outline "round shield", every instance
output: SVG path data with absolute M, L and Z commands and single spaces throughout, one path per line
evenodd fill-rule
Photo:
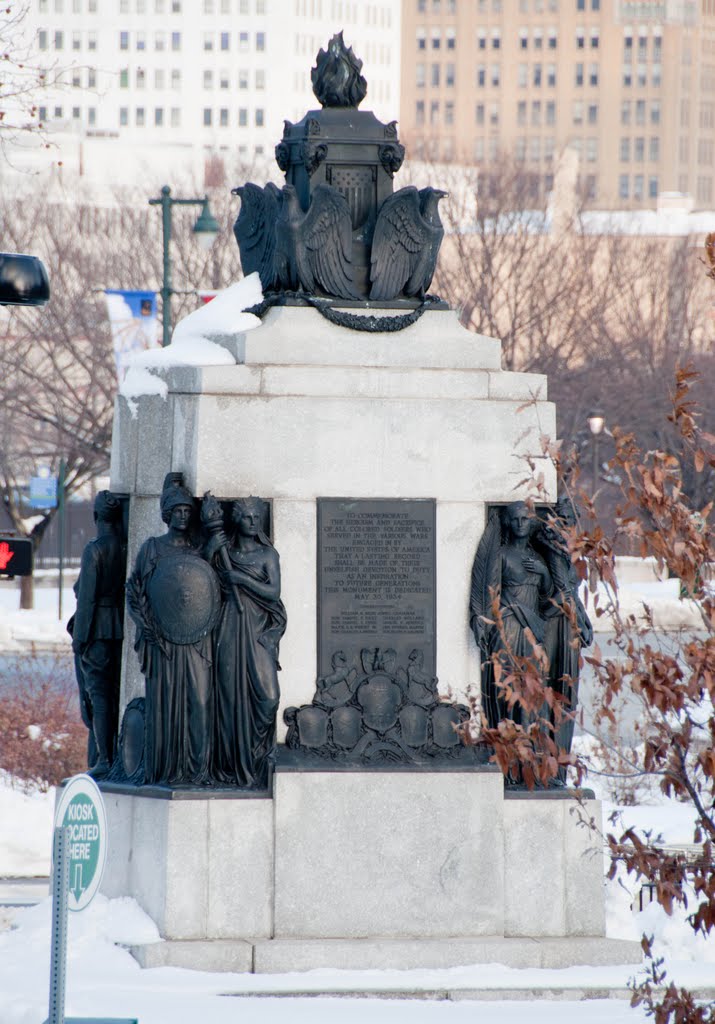
M 217 623 L 220 612 L 220 588 L 216 574 L 208 563 L 196 555 L 178 553 L 167 556 L 159 561 L 148 586 L 148 599 L 160 635 L 171 643 L 184 645 L 195 643 L 210 632 Z

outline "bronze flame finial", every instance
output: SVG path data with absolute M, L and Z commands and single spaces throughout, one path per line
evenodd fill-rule
M 314 94 L 323 107 L 358 107 L 367 94 L 367 83 L 361 72 L 363 62 L 353 54 L 353 49 L 345 46 L 342 31 L 332 37 L 328 45 L 327 52 L 321 48 L 316 60 L 316 67 L 312 69 L 311 74 Z

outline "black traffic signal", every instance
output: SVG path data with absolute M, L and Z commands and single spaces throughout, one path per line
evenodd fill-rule
M 24 576 L 31 575 L 33 570 L 33 542 L 29 539 L 10 536 L 0 534 L 0 576 Z

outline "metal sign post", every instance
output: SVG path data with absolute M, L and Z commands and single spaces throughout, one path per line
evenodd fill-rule
M 105 808 L 101 794 L 96 784 L 88 775 L 77 775 L 68 781 L 56 809 L 53 844 L 52 905 L 52 928 L 49 1001 L 49 1015 L 45 1024 L 138 1024 L 137 1018 L 65 1018 L 64 1013 L 68 918 L 68 910 L 80 911 L 86 908 L 98 890 L 106 860 L 107 829 Z

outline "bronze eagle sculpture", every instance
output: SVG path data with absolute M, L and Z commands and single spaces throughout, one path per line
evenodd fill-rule
M 338 190 L 329 185 L 321 184 L 312 191 L 312 200 L 306 213 L 302 211 L 295 188 L 291 185 L 284 186 L 281 210 L 276 223 L 274 265 L 275 275 L 280 286 L 288 291 L 302 289 L 309 294 L 315 294 L 317 289 L 329 295 L 349 299 L 360 299 L 353 283 L 351 259 L 352 243 L 352 223 L 350 209 L 346 199 Z
M 264 188 L 251 183 L 233 189 L 231 193 L 241 197 L 241 208 L 233 228 L 234 234 L 239 247 L 241 263 L 244 275 L 258 271 L 263 290 L 271 290 L 275 283 L 274 261 L 276 226 L 282 202 L 282 191 L 270 181 Z
M 406 186 L 384 200 L 378 213 L 373 238 L 371 256 L 371 300 L 390 300 L 401 294 L 423 298 L 431 283 L 444 230 L 439 214 L 438 203 L 448 193 L 429 187 L 419 191 L 413 186 Z

